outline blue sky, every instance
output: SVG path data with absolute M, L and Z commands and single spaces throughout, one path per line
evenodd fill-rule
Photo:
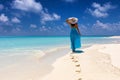
M 79 20 L 79 28 L 83 36 L 84 35 L 120 35 L 120 1 L 118 0 L 0 0 L 0 35 L 3 36 L 8 35 L 6 36 L 13 35 L 21 35 L 19 36 L 26 35 L 39 35 L 43 36 L 60 35 L 69 35 L 70 29 L 70 28 L 65 22 L 65 20 L 69 17 L 77 17 Z

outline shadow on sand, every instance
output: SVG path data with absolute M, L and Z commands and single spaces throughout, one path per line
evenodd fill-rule
M 77 50 L 73 53 L 76 54 L 81 54 L 85 52 L 81 50 Z

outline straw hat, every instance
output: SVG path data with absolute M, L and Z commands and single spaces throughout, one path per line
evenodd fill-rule
M 69 23 L 74 24 L 78 22 L 78 18 L 74 17 L 69 17 L 71 18 L 68 18 Z

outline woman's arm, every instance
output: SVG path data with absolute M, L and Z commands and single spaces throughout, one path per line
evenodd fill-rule
M 70 26 L 70 23 L 68 19 L 66 21 Z
M 79 34 L 81 35 L 80 31 L 78 27 L 78 24 L 75 25 L 75 26 Z

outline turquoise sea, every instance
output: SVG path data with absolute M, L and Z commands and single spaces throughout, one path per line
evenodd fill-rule
M 53 46 L 61 46 L 68 45 L 70 44 L 70 40 L 69 37 L 63 36 L 64 37 L 59 36 L 61 37 L 53 36 L 49 37 L 33 36 L 11 36 L 7 37 L 9 36 L 4 37 L 6 36 L 1 36 L 0 39 L 0 49 L 15 48 L 30 47 L 42 47 L 40 48 L 44 47 L 49 46 L 55 47 Z M 119 39 L 116 39 L 112 38 L 114 39 L 105 36 L 99 37 L 101 36 L 84 36 L 86 37 L 81 37 L 81 41 L 84 47 L 85 44 L 98 44 L 107 43 L 111 43 L 117 41 L 119 41 Z
M 3 54 L 10 52 L 8 53 L 12 52 L 10 53 L 17 53 L 15 52 L 16 50 L 18 54 L 19 53 L 27 51 L 27 53 L 28 53 L 33 50 L 46 50 L 58 47 L 67 46 L 69 47 L 70 45 L 70 41 L 69 36 L 59 36 L 61 37 L 55 36 L 48 37 L 34 36 L 1 36 L 0 39 L 0 54 L 1 54 L 5 53 Z M 82 48 L 83 47 L 94 44 L 103 44 L 116 43 L 120 42 L 120 40 L 118 39 L 110 38 L 106 36 L 85 36 L 81 37 Z

